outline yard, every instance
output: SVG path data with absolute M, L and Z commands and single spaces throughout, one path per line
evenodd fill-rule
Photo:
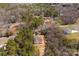
M 66 35 L 65 36 L 69 39 L 74 39 L 79 40 L 79 32 L 73 32 L 75 33 L 70 33 Z M 74 30 L 77 24 L 73 24 L 71 25 L 62 25 L 61 28 L 63 29 L 67 29 Z
M 72 33 L 65 36 L 69 39 L 74 39 L 79 40 L 79 33 Z

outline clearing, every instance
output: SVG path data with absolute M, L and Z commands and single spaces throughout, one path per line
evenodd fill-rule
M 79 40 L 79 33 L 72 33 L 65 36 L 69 39 L 74 39 Z

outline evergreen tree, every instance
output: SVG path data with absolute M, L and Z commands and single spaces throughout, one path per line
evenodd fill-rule
M 24 29 L 26 28 L 23 29 L 19 32 L 17 37 L 13 40 L 9 40 L 7 44 L 6 49 L 4 53 L 6 52 L 6 55 L 17 56 L 31 56 L 32 55 L 33 57 L 35 50 L 34 51 L 33 40 L 33 33 L 31 29 Z

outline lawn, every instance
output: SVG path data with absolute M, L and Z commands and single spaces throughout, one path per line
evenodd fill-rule
M 65 36 L 69 39 L 74 39 L 79 40 L 79 32 L 75 33 L 68 34 Z M 61 25 L 60 27 L 64 29 L 68 29 L 66 28 L 70 29 L 74 29 L 74 27 L 78 24 L 74 24 L 70 25 Z
M 79 40 L 79 33 L 72 33 L 65 36 L 69 39 L 74 39 Z

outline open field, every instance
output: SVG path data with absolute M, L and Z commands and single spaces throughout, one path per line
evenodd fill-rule
M 72 33 L 65 36 L 69 39 L 74 39 L 79 40 L 79 33 Z

